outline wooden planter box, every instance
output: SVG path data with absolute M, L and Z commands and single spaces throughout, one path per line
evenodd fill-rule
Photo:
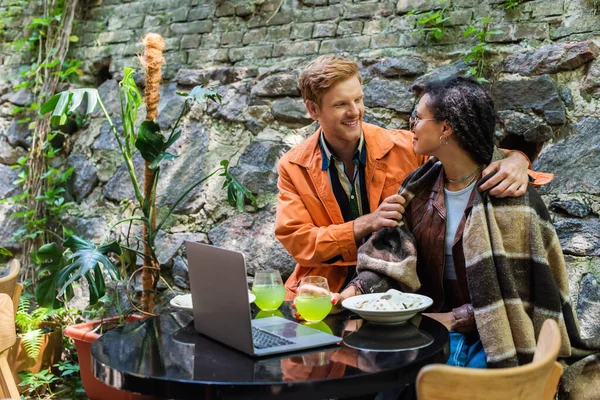
M 24 348 L 22 338 L 18 336 L 16 342 L 9 350 L 7 354 L 7 360 L 11 368 L 17 386 L 21 381 L 17 373 L 23 371 L 28 371 L 33 373 L 37 373 L 59 362 L 61 358 L 62 348 L 62 333 L 56 324 L 49 323 L 45 323 L 41 326 L 49 326 L 56 327 L 56 330 L 46 333 L 42 335 L 42 342 L 39 354 L 37 358 L 32 358 L 28 356 Z M 26 388 L 18 385 L 18 390 L 22 393 Z

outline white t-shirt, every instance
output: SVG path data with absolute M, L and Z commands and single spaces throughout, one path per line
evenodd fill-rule
M 465 188 L 459 191 L 450 191 L 444 188 L 444 194 L 446 213 L 445 257 L 444 279 L 457 280 L 452 254 L 452 248 L 457 229 L 463 216 L 471 194 L 476 182 L 474 182 Z

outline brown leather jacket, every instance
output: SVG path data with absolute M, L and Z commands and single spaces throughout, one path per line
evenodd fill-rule
M 430 190 L 425 190 L 411 201 L 404 215 L 406 223 L 413 234 L 417 244 L 417 272 L 422 286 L 418 292 L 433 299 L 433 304 L 428 312 L 450 311 L 452 307 L 457 307 L 470 302 L 469 292 L 467 285 L 464 256 L 462 247 L 463 233 L 466 220 L 472 208 L 474 197 L 472 193 L 455 236 L 452 249 L 453 257 L 457 278 L 457 284 L 451 294 L 454 304 L 445 304 L 448 295 L 445 291 L 444 284 L 446 213 L 444 202 L 443 169 Z

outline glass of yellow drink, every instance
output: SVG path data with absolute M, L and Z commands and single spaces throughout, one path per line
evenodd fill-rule
M 295 300 L 295 306 L 298 313 L 309 323 L 316 323 L 321 321 L 328 315 L 332 308 L 331 297 L 326 278 L 318 276 L 309 276 L 301 279 Z
M 256 271 L 254 278 L 254 282 L 252 288 L 252 292 L 256 297 L 255 303 L 262 311 L 268 311 L 277 310 L 283 302 L 285 297 L 285 290 L 280 273 L 276 270 L 267 270 L 263 271 Z

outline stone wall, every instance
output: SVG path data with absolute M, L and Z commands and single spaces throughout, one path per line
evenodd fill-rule
M 499 114 L 498 142 L 504 146 L 521 148 L 535 161 L 533 168 L 557 174 L 553 182 L 540 190 L 555 219 L 556 227 L 569 264 L 573 297 L 578 311 L 590 321 L 597 320 L 600 267 L 600 49 L 600 15 L 593 0 L 524 1 L 516 8 L 504 11 L 495 0 L 401 0 L 282 0 L 237 0 L 104 0 L 84 7 L 76 31 L 80 39 L 71 53 L 83 62 L 82 84 L 98 86 L 111 112 L 118 112 L 117 82 L 125 66 L 137 67 L 138 40 L 145 31 L 163 33 L 167 44 L 159 123 L 164 130 L 173 124 L 182 102 L 174 90 L 187 90 L 198 84 L 219 89 L 224 103 L 194 107 L 184 119 L 182 138 L 174 151 L 181 156 L 164 168 L 161 181 L 159 204 L 166 207 L 186 185 L 212 171 L 224 157 L 230 159 L 243 183 L 259 196 L 261 209 L 236 215 L 224 201 L 219 179 L 210 180 L 182 204 L 159 242 L 159 255 L 167 273 L 179 289 L 187 289 L 187 268 L 181 245 L 187 239 L 209 242 L 245 251 L 251 271 L 274 266 L 288 275 L 294 263 L 273 236 L 274 207 L 276 192 L 276 163 L 280 155 L 316 129 L 304 109 L 296 81 L 305 63 L 320 54 L 342 53 L 359 61 L 365 85 L 366 121 L 392 128 L 404 128 L 416 102 L 410 86 L 439 77 L 468 71 L 461 54 L 472 47 L 475 41 L 462 35 L 466 28 L 489 16 L 492 21 L 486 38 L 490 49 L 486 69 Z M 97 240 L 117 217 L 127 211 L 132 194 L 125 170 L 106 122 L 96 116 L 80 131 L 70 136 L 70 154 L 61 162 L 78 167 L 69 190 L 77 205 L 64 220 L 66 224 L 87 237 Z M 8 116 L 9 107 L 26 102 L 27 93 L 13 93 L 3 84 L 0 113 L 0 195 L 13 194 L 14 171 L 8 168 L 28 146 L 27 129 Z M 415 9 L 423 12 L 444 7 L 446 35 L 440 42 L 419 31 Z M 6 219 L 8 206 L 0 204 L 0 219 L 6 220 L 0 233 L 0 243 L 18 251 L 19 245 L 9 240 L 17 222 Z M 3 78 L 22 63 L 22 57 L 3 50 Z M 20 25 L 14 22 L 11 28 L 17 32 Z M 588 334 L 592 328 L 584 322 Z

